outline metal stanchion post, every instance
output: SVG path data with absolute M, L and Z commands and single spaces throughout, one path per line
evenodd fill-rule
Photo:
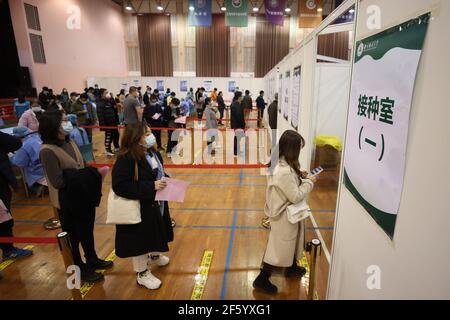
M 308 294 L 308 300 L 313 300 L 316 289 L 317 278 L 318 270 L 318 258 L 320 257 L 321 253 L 321 241 L 317 239 L 313 239 L 311 242 L 311 248 L 310 255 L 311 259 L 309 283 Z
M 62 232 L 57 235 L 57 236 L 59 247 L 62 255 L 66 270 L 69 266 L 74 265 L 72 254 L 72 253 L 69 236 L 67 232 Z M 71 289 L 71 293 L 74 300 L 82 300 L 82 296 L 80 290 L 75 288 Z

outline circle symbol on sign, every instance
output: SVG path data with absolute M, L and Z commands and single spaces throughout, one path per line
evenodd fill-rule
M 240 0 L 232 0 L 232 3 L 233 7 L 237 8 L 241 7 L 242 3 L 242 1 Z
M 357 52 L 357 56 L 360 57 L 361 57 L 362 53 L 363 55 L 364 49 L 364 45 L 362 42 L 358 47 Z
M 278 7 L 278 0 L 271 0 L 269 3 L 270 7 L 274 8 Z
M 196 0 L 196 4 L 197 8 L 203 8 L 206 4 L 206 0 Z
M 314 10 L 316 7 L 316 5 L 315 0 L 308 0 L 306 3 L 306 7 L 310 10 Z

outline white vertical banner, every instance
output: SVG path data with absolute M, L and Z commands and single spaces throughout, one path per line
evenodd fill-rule
M 353 70 L 345 150 L 344 181 L 347 188 L 392 240 L 394 236 L 395 226 L 402 193 L 405 167 L 410 113 L 416 75 L 431 14 L 426 14 L 357 42 Z
M 299 120 L 300 103 L 301 73 L 301 66 L 299 66 L 294 69 L 293 74 L 292 94 L 291 113 L 291 123 L 292 127 L 296 130 L 298 130 Z

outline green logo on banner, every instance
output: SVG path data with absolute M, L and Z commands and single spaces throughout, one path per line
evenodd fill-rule
M 235 27 L 248 27 L 248 0 L 225 0 L 226 12 L 226 26 Z

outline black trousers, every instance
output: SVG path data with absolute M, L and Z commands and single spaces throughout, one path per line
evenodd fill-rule
M 11 204 L 12 194 L 10 189 L 8 185 L 3 185 L 3 182 L 1 187 L 0 185 L 0 197 L 3 202 L 9 211 L 11 211 Z M 13 232 L 14 220 L 10 220 L 0 224 L 0 237 L 13 237 Z M 0 249 L 2 249 L 3 253 L 11 251 L 13 248 L 13 244 L 11 243 L 0 243 Z
M 161 131 L 159 130 L 152 130 L 153 135 L 154 134 L 156 141 L 158 149 L 159 148 L 163 147 L 162 146 L 161 141 Z
M 95 212 L 95 207 L 85 209 L 81 212 L 70 208 L 66 208 L 62 205 L 60 210 L 58 210 L 63 231 L 68 232 L 72 249 L 72 254 L 75 265 L 82 267 L 84 264 L 80 252 L 79 246 L 81 245 L 85 254 L 86 262 L 93 261 L 98 258 L 95 249 L 94 234 Z
M 92 143 L 92 128 L 85 128 L 86 132 L 88 137 L 89 143 Z M 84 124 L 84 125 L 88 126 L 92 126 L 93 125 L 93 121 L 90 119 L 86 119 L 86 120 Z
M 264 109 L 262 109 L 258 108 L 258 127 L 261 127 L 262 123 L 262 121 L 264 113 Z
M 235 129 L 234 144 L 234 155 L 236 156 L 241 152 L 240 147 L 240 142 L 242 138 L 245 139 L 244 149 L 243 151 L 245 154 L 247 140 L 245 134 L 245 133 L 243 130 L 239 132 L 238 133 Z
M 117 149 L 119 148 L 119 131 L 115 129 L 109 129 L 105 131 L 105 150 L 110 152 L 112 151 L 111 146 L 113 143 L 116 150 Z

